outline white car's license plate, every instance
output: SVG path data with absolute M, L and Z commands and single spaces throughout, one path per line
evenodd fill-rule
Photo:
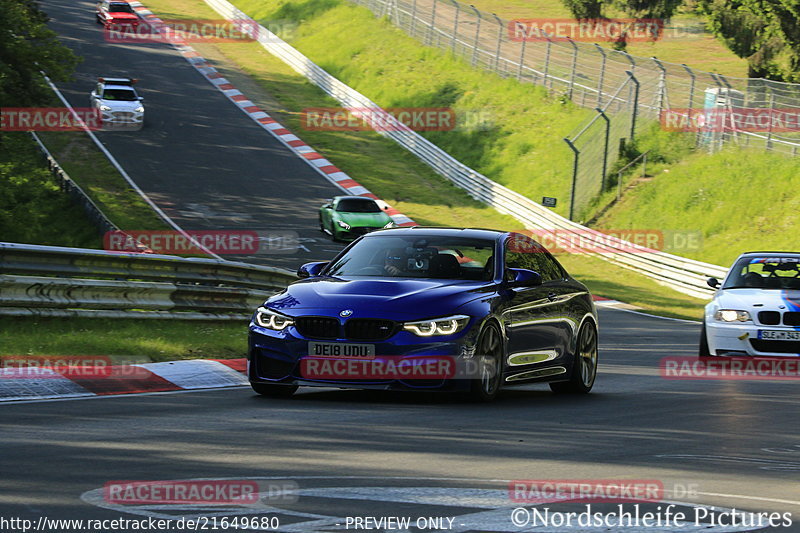
M 372 344 L 332 343 L 317 342 L 311 341 L 308 344 L 308 356 L 360 359 L 373 359 L 375 356 L 375 346 Z
M 765 340 L 794 341 L 800 341 L 800 331 L 760 330 L 758 332 L 758 338 Z

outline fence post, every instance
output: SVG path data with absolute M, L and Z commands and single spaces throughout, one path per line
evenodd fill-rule
M 772 120 L 774 109 L 774 93 L 770 91 L 769 106 L 769 126 L 766 143 L 765 147 L 767 151 L 772 151 L 773 120 Z
M 431 21 L 429 29 L 426 40 L 426 44 L 430 46 L 432 43 L 432 38 L 435 26 L 436 12 L 437 4 L 437 0 L 433 0 L 433 4 L 432 11 Z
M 638 109 L 638 104 L 640 85 L 638 81 L 634 75 L 632 71 L 626 71 L 626 74 L 628 74 L 630 80 L 634 85 L 634 94 L 632 100 L 633 107 L 632 108 L 632 113 L 630 133 L 630 139 L 632 142 L 635 138 L 635 131 Z
M 480 29 L 482 20 L 482 16 L 480 12 L 474 5 L 470 4 L 470 7 L 474 10 L 477 17 L 476 29 L 474 38 L 472 58 L 471 59 L 471 63 L 473 66 L 476 64 L 477 56 L 477 46 L 478 48 Z
M 605 70 L 607 58 L 605 50 L 598 43 L 594 43 L 595 47 L 602 57 L 598 84 L 597 89 L 598 96 L 597 101 L 597 106 L 602 108 L 603 83 L 604 85 Z
M 578 48 L 576 43 L 571 39 L 567 38 L 569 42 L 573 47 L 572 64 L 571 68 L 570 81 L 568 92 L 568 96 L 571 101 L 573 97 L 573 92 L 576 73 L 577 67 L 577 60 Z
M 503 32 L 503 24 L 500 18 L 494 13 L 491 14 L 495 19 L 498 24 L 498 34 L 496 46 L 495 61 L 495 70 L 499 72 L 499 61 L 500 57 L 501 47 Z
M 565 137 L 564 140 L 568 145 L 574 154 L 573 169 L 572 181 L 570 199 L 569 220 L 573 220 L 574 212 L 574 205 L 578 170 L 579 160 L 579 155 L 580 153 L 571 140 Z
M 517 76 L 518 80 L 521 80 L 522 76 L 526 48 L 527 38 L 523 37 L 521 42 L 521 46 Z M 519 27 L 521 23 L 518 21 L 516 21 L 517 26 Z M 536 81 L 535 72 L 534 77 L 533 83 L 537 82 Z
M 451 0 L 456 10 L 453 29 L 452 33 L 451 48 L 452 52 L 455 53 L 456 42 L 457 38 L 460 10 L 460 4 L 455 0 Z
M 411 16 L 410 27 L 410 35 L 414 38 L 414 34 L 416 18 L 417 4 L 417 0 L 412 0 Z
M 543 76 L 544 76 L 543 85 L 546 89 L 547 85 L 550 59 L 551 55 L 552 40 L 547 36 L 547 41 L 545 61 Z M 552 89 L 552 83 L 551 86 Z
M 666 95 L 666 69 L 660 61 L 654 56 L 650 59 L 652 59 L 660 71 L 659 79 L 658 92 L 658 116 L 660 117 L 664 107 L 665 100 L 668 102 Z
M 601 182 L 601 192 L 605 191 L 606 185 L 606 179 L 608 155 L 610 132 L 610 119 L 599 106 L 596 110 L 606 123 L 605 136 Z

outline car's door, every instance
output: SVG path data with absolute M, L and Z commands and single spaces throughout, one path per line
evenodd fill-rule
M 563 284 L 566 274 L 560 266 L 540 244 L 524 235 L 516 234 L 505 242 L 503 256 L 504 268 L 524 268 L 538 272 L 542 277 L 542 284 L 534 287 L 512 287 L 513 295 L 504 313 L 504 318 L 508 341 L 506 368 L 507 381 L 513 381 L 545 377 L 551 372 L 558 372 L 564 357 L 568 352 L 574 329 L 574 318 L 569 316 L 568 305 L 571 289 Z

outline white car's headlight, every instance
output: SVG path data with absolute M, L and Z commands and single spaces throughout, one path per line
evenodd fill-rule
M 460 331 L 466 326 L 469 321 L 469 317 L 464 315 L 456 315 L 447 317 L 413 322 L 407 322 L 403 325 L 404 329 L 422 337 L 429 337 L 439 335 L 451 335 Z
M 384 226 L 383 227 L 384 229 L 388 228 L 392 228 L 395 227 L 395 223 L 392 221 L 391 221 Z
M 142 106 L 138 106 L 134 111 L 138 113 L 140 113 L 144 112 L 144 107 Z
M 747 322 L 752 320 L 748 311 L 741 310 L 721 309 L 715 312 L 714 317 L 715 320 L 723 322 Z
M 337 221 L 338 225 L 342 228 L 346 230 L 350 230 L 351 228 L 351 226 L 345 222 L 340 220 L 341 221 Z
M 100 110 L 103 111 L 111 111 L 112 108 L 110 106 L 104 105 L 100 105 Z
M 278 331 L 282 330 L 294 323 L 293 319 L 284 315 L 272 311 L 263 307 L 259 307 L 256 312 L 255 317 L 255 321 L 259 326 Z

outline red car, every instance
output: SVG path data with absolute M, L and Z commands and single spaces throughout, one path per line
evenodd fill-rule
M 128 2 L 116 0 L 101 0 L 96 7 L 96 16 L 98 23 L 102 24 L 106 27 L 113 26 L 130 26 L 135 27 L 139 25 L 140 19 Z

